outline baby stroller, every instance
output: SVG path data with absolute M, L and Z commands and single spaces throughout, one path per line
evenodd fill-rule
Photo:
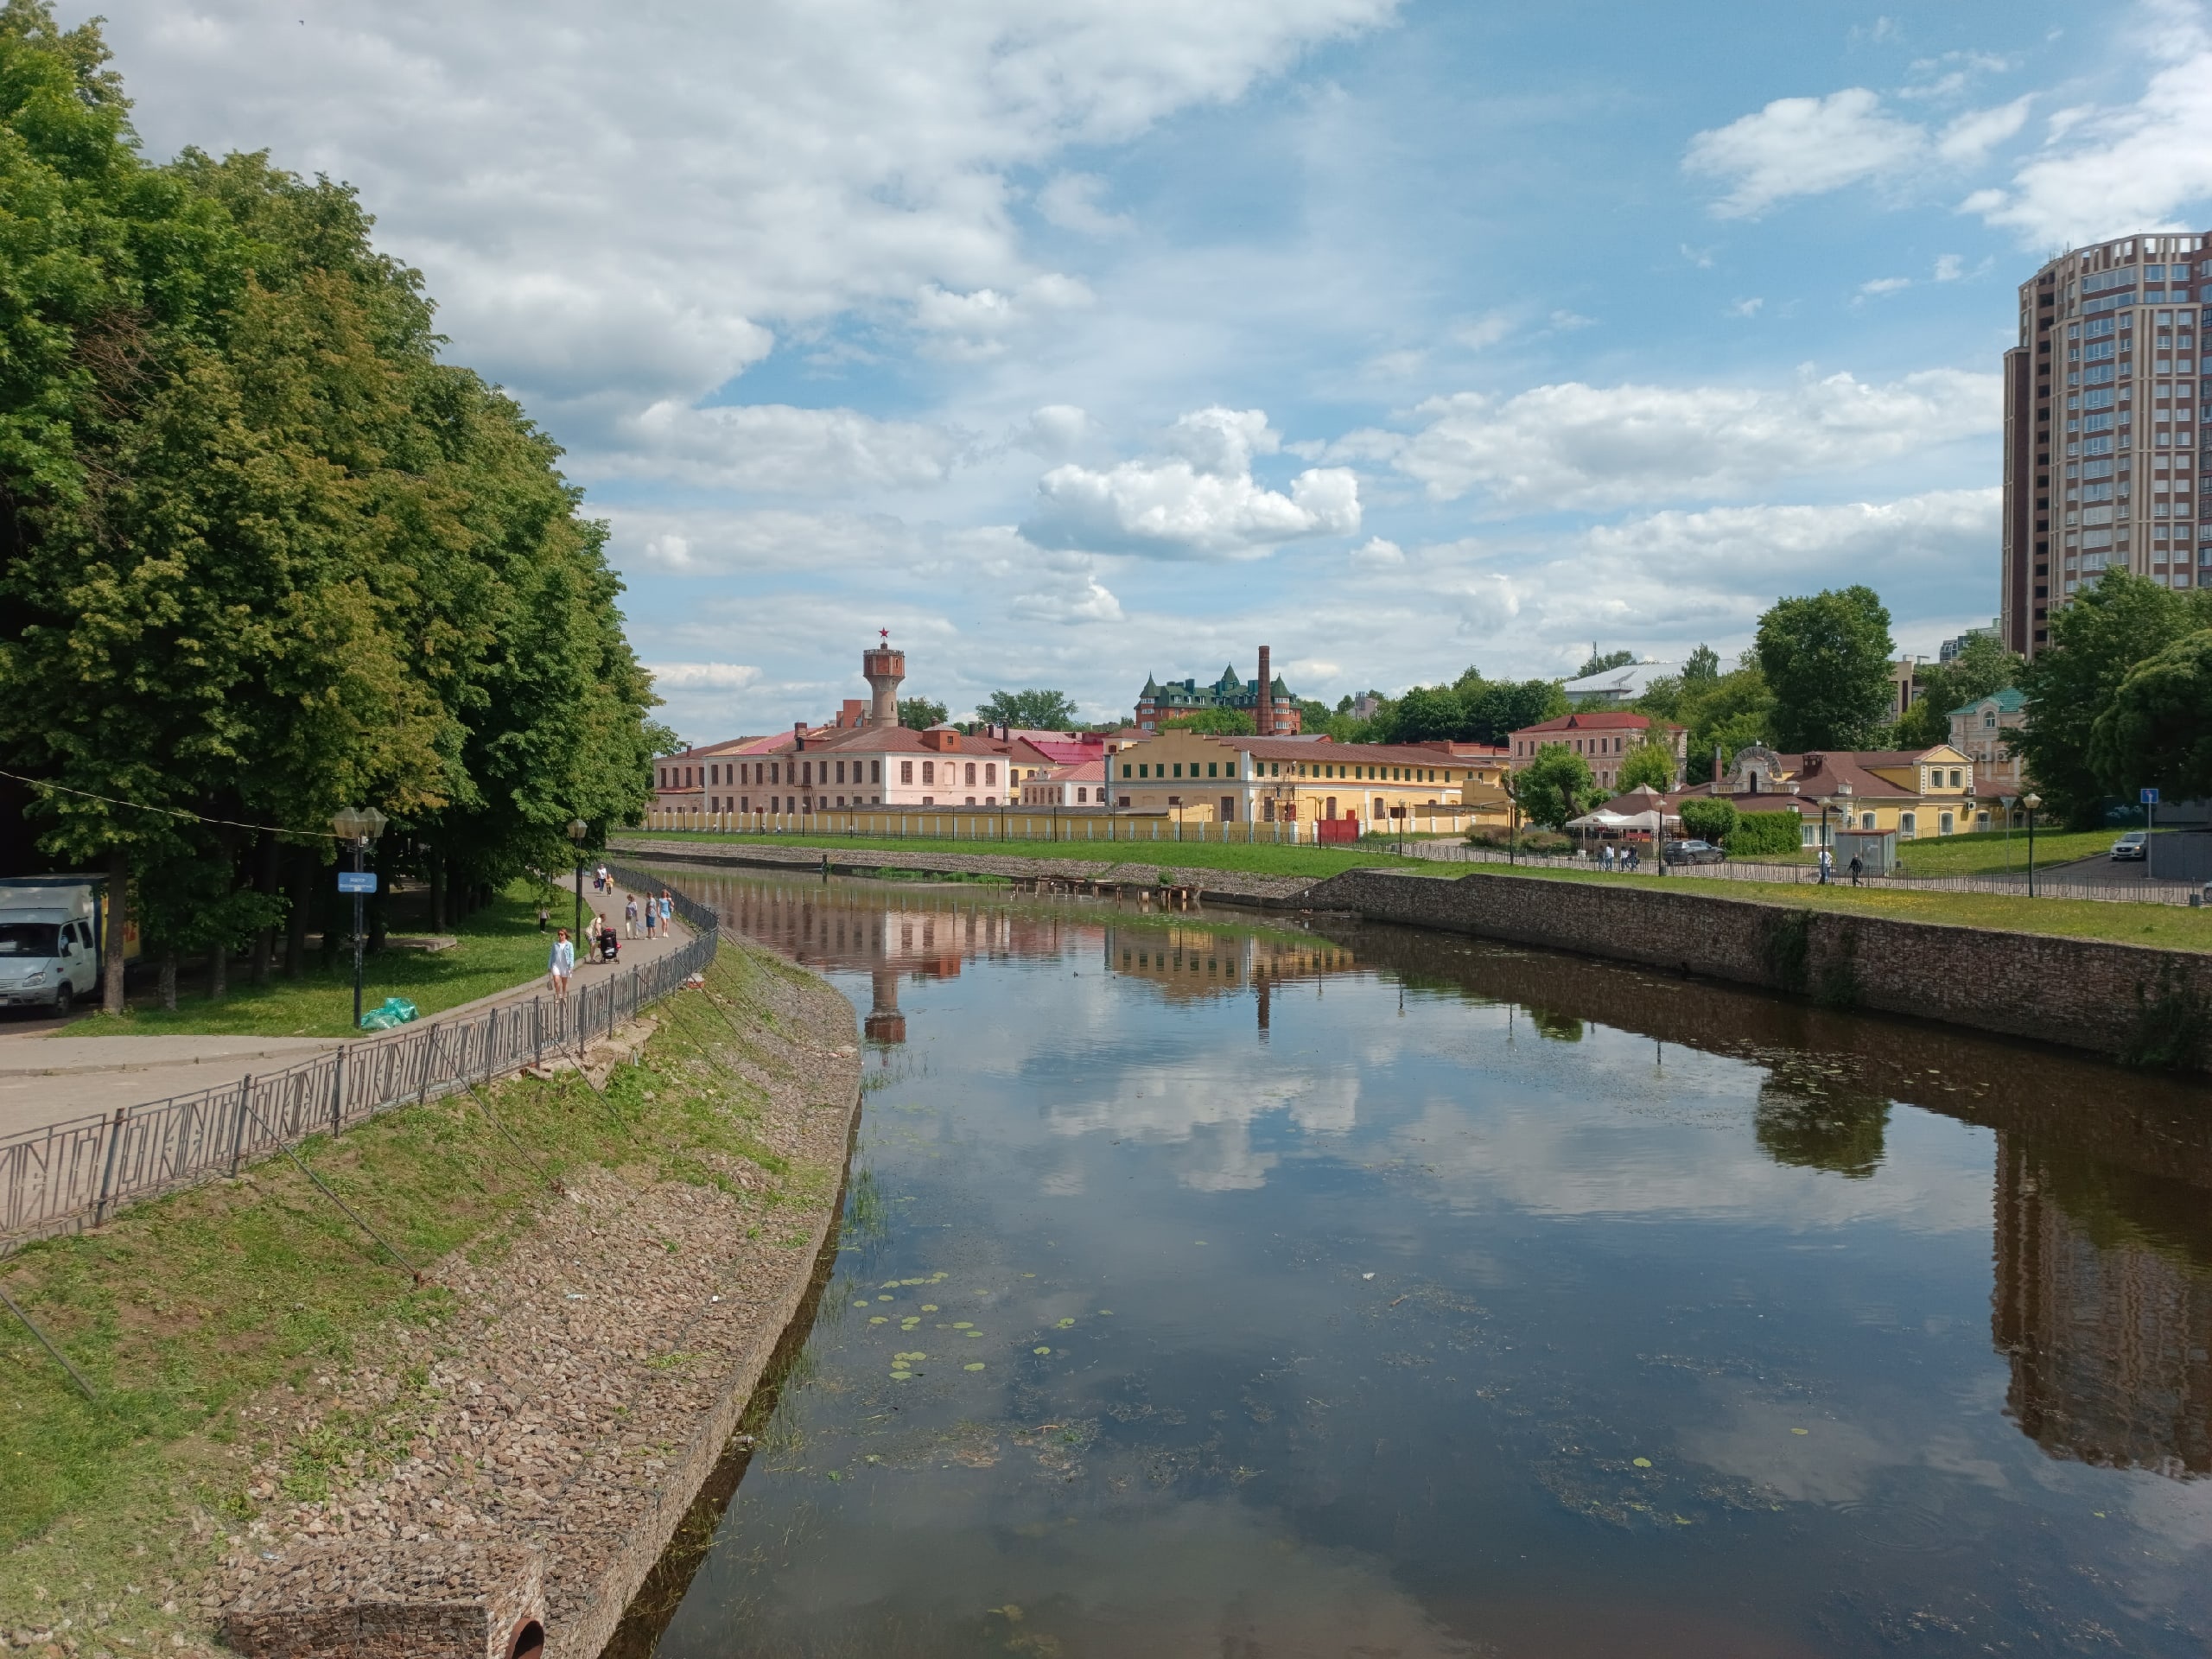
M 598 937 L 595 960 L 607 963 L 618 962 L 620 942 L 618 933 L 611 925 L 604 928 Z

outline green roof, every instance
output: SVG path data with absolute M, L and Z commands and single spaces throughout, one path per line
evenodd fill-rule
M 1994 702 L 2001 713 L 2011 714 L 2021 712 L 2024 707 L 2024 696 L 2018 689 L 2008 687 L 1949 711 L 1954 717 L 1972 713 L 1985 702 Z

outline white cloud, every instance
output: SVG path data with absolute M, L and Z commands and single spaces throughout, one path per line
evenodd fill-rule
M 1089 307 L 1095 298 L 1088 286 L 1077 279 L 1055 273 L 1036 276 L 1016 291 L 1004 292 L 988 287 L 957 293 L 931 283 L 924 288 L 914 307 L 914 321 L 928 340 L 926 348 L 937 355 L 962 359 L 992 357 L 1005 352 L 1014 337 L 1057 314 Z
M 1919 158 L 1926 141 L 1921 128 L 1885 112 L 1878 94 L 1866 88 L 1849 88 L 1823 97 L 1781 99 L 1721 128 L 1698 133 L 1691 141 L 1683 163 L 1688 172 L 1727 182 L 1730 191 L 1712 210 L 1719 217 L 1751 217 L 1789 197 L 1828 192 L 1901 168 Z
M 1871 280 L 1859 285 L 1859 294 L 1866 296 L 1880 296 L 1908 289 L 1912 286 L 1911 279 L 1904 277 L 1885 277 Z
M 1349 556 L 1355 565 L 1370 569 L 1387 569 L 1402 566 L 1405 562 L 1405 553 L 1397 543 L 1377 536 L 1354 550 Z
M 2139 231 L 2184 229 L 2181 211 L 2212 198 L 2212 58 L 2191 16 L 2190 23 L 2172 44 L 2187 41 L 2192 48 L 2156 71 L 2135 102 L 2115 107 L 2075 106 L 2052 116 L 2044 151 L 2016 170 L 2009 188 L 1975 191 L 1961 209 L 2018 232 L 2022 245 L 2039 249 L 2082 244 Z
M 656 688 L 664 693 L 672 689 L 741 690 L 759 680 L 761 671 L 757 666 L 721 662 L 652 663 L 645 665 L 653 678 Z
M 1450 335 L 1457 343 L 1470 350 L 1483 350 L 1508 338 L 1515 324 L 1512 316 L 1505 311 L 1493 310 L 1478 318 L 1452 328 Z
M 1085 410 L 1071 405 L 1052 404 L 1034 410 L 1013 445 L 1049 460 L 1060 460 L 1071 455 L 1095 435 L 1095 427 Z
M 1070 463 L 1048 471 L 1039 483 L 1039 501 L 1022 533 L 1039 546 L 1174 557 L 1230 556 L 1255 554 L 1291 540 L 1319 535 L 1351 533 L 1360 527 L 1360 509 L 1355 475 L 1341 467 L 1309 468 L 1293 479 L 1287 495 L 1257 483 L 1250 471 L 1253 456 L 1274 453 L 1281 445 L 1263 412 L 1213 407 L 1185 415 L 1162 437 L 1171 458 L 1124 462 L 1103 472 Z
M 265 0 L 119 0 L 107 26 L 149 149 L 270 149 L 278 166 L 349 180 L 377 213 L 380 245 L 424 272 L 458 357 L 519 391 L 543 419 L 578 399 L 619 391 L 623 410 L 697 401 L 768 352 L 777 334 L 802 331 L 853 311 L 893 319 L 919 312 L 945 353 L 988 351 L 1007 321 L 982 294 L 1002 297 L 1015 319 L 1070 303 L 1069 280 L 1033 270 L 1021 251 L 1008 176 L 1077 146 L 1120 143 L 1179 109 L 1230 100 L 1315 43 L 1390 22 L 1396 0 L 1077 0 L 1041 10 L 1021 0 L 919 8 L 898 0 L 778 0 L 703 11 L 547 0 L 527 16 L 469 0 L 395 0 L 296 16 Z
M 1945 161 L 1965 167 L 1980 162 L 1995 147 L 2016 136 L 2024 125 L 2034 98 L 2031 93 L 2001 105 L 1963 114 L 1948 124 L 1936 142 L 1936 153 Z
M 918 488 L 943 482 L 964 447 L 963 438 L 944 428 L 918 423 L 880 421 L 849 409 L 806 409 L 772 404 L 698 407 L 663 400 L 617 423 L 608 448 L 586 449 L 577 457 L 579 472 L 606 476 L 648 474 L 706 486 L 780 493 L 832 493 L 859 488 Z
M 1964 264 L 1962 257 L 1955 254 L 1945 254 L 1938 257 L 1933 269 L 1933 280 L 1939 283 L 1946 283 L 1961 279 L 1964 273 Z
M 1057 175 L 1039 191 L 1036 199 L 1039 212 L 1051 223 L 1089 236 L 1105 237 L 1124 235 L 1135 228 L 1128 217 L 1109 213 L 1098 204 L 1108 186 L 1103 178 L 1085 172 Z
M 1503 508 L 1595 508 L 1652 500 L 1738 494 L 1792 475 L 1844 472 L 1999 426 L 2000 391 L 1995 376 L 1937 369 L 1872 385 L 1847 373 L 1802 378 L 1779 388 L 1544 385 L 1501 401 L 1473 391 L 1431 400 L 1418 410 L 1429 423 L 1396 449 L 1392 464 L 1442 500 L 1478 491 Z
M 1755 317 L 1763 308 L 1764 303 L 1764 297 L 1754 296 L 1738 302 L 1730 308 L 1731 315 L 1747 319 Z

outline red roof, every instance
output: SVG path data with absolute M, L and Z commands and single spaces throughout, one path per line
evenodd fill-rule
M 1571 713 L 1516 730 L 1510 735 L 1516 739 L 1531 735 L 1579 731 L 1631 729 L 1642 731 L 1655 725 L 1652 716 L 1618 709 L 1594 709 Z M 1687 729 L 1673 721 L 1661 721 L 1656 723 L 1672 733 Z

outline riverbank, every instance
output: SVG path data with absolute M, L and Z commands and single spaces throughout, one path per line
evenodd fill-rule
M 2212 1062 L 2212 956 L 2204 951 L 1931 921 L 1874 911 L 1850 899 L 1891 897 L 1863 890 L 1786 887 L 1772 899 L 1755 897 L 1733 882 L 1725 895 L 1694 880 L 1592 877 L 1550 880 L 1482 869 L 1455 881 L 1423 880 L 1396 871 L 1353 871 L 1301 893 L 1302 906 L 1632 963 L 1809 998 L 1826 1006 L 1904 1014 L 1995 1033 L 2063 1044 L 2147 1066 L 2196 1071 Z
M 86 1376 L 99 1400 L 88 1403 L 18 1324 L 1 1332 L 0 1628 L 103 1648 L 213 1653 L 225 1613 L 316 1540 L 410 1549 L 519 1545 L 542 1560 L 552 1653 L 595 1655 L 706 1474 L 804 1290 L 833 1214 L 858 1096 L 859 1056 L 851 1006 L 820 981 L 758 950 L 728 944 L 700 993 L 677 995 L 572 1068 L 397 1111 L 302 1155 L 382 1240 L 361 1230 L 286 1159 L 131 1211 L 96 1233 L 38 1244 L 9 1261 L 0 1281 Z

